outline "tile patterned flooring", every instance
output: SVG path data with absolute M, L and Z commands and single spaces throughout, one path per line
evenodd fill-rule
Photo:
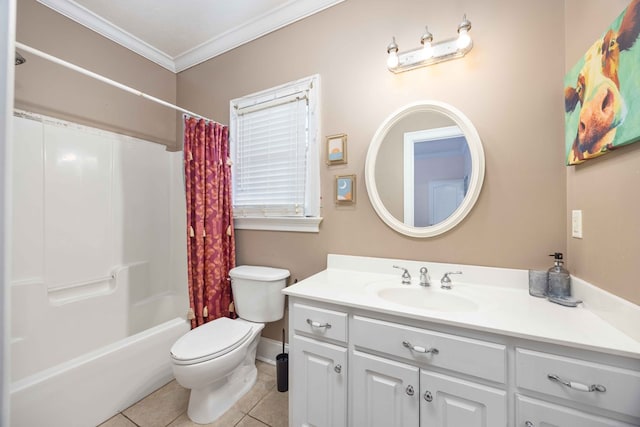
M 212 427 L 288 427 L 288 392 L 281 393 L 276 390 L 275 366 L 257 360 L 258 376 L 255 386 L 218 420 L 205 426 Z M 103 423 L 98 427 L 197 427 L 202 425 L 191 422 L 186 413 L 189 395 L 189 390 L 184 388 L 173 380 L 140 401 Z

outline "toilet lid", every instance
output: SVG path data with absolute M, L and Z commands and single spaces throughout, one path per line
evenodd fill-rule
M 237 348 L 247 340 L 251 334 L 252 329 L 250 324 L 242 321 L 236 321 L 223 317 L 200 326 L 190 331 L 175 342 L 171 349 L 171 355 L 174 361 L 179 364 L 188 364 L 197 363 L 221 356 Z

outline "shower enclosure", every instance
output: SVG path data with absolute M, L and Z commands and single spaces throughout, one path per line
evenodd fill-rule
M 13 202 L 11 308 L 11 426 L 96 425 L 172 379 L 169 351 L 171 344 L 190 328 L 184 316 L 188 307 L 186 264 L 185 210 L 181 152 L 167 152 L 163 146 L 121 135 L 23 112 L 14 116 L 13 167 Z

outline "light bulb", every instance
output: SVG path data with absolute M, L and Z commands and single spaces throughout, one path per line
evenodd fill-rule
M 387 67 L 390 69 L 397 67 L 399 63 L 398 52 L 398 45 L 396 44 L 395 37 L 393 37 L 391 42 L 387 47 L 388 58 L 387 59 Z
M 459 31 L 459 35 L 457 41 L 457 45 L 458 49 L 464 49 L 468 47 L 471 43 L 471 39 L 469 35 L 467 30 L 465 28 L 461 28 Z
M 430 58 L 433 57 L 434 51 L 433 47 L 431 42 L 425 42 L 423 46 L 423 57 L 425 60 Z
M 434 54 L 434 50 L 432 45 L 433 35 L 429 32 L 428 27 L 425 26 L 425 33 L 421 37 L 420 41 L 423 46 L 422 52 L 423 60 L 430 59 Z
M 397 52 L 392 50 L 391 52 L 390 50 L 387 60 L 387 67 L 389 68 L 393 68 L 397 67 L 399 63 L 399 59 L 397 53 Z

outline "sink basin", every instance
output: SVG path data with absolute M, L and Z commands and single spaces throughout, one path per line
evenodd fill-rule
M 435 291 L 431 289 L 416 288 L 412 287 L 410 288 L 390 287 L 392 288 L 384 288 L 377 291 L 377 295 L 381 298 L 390 302 L 407 306 L 435 311 L 448 312 L 469 312 L 478 310 L 478 305 L 471 300 L 463 297 L 446 293 L 447 291 Z

